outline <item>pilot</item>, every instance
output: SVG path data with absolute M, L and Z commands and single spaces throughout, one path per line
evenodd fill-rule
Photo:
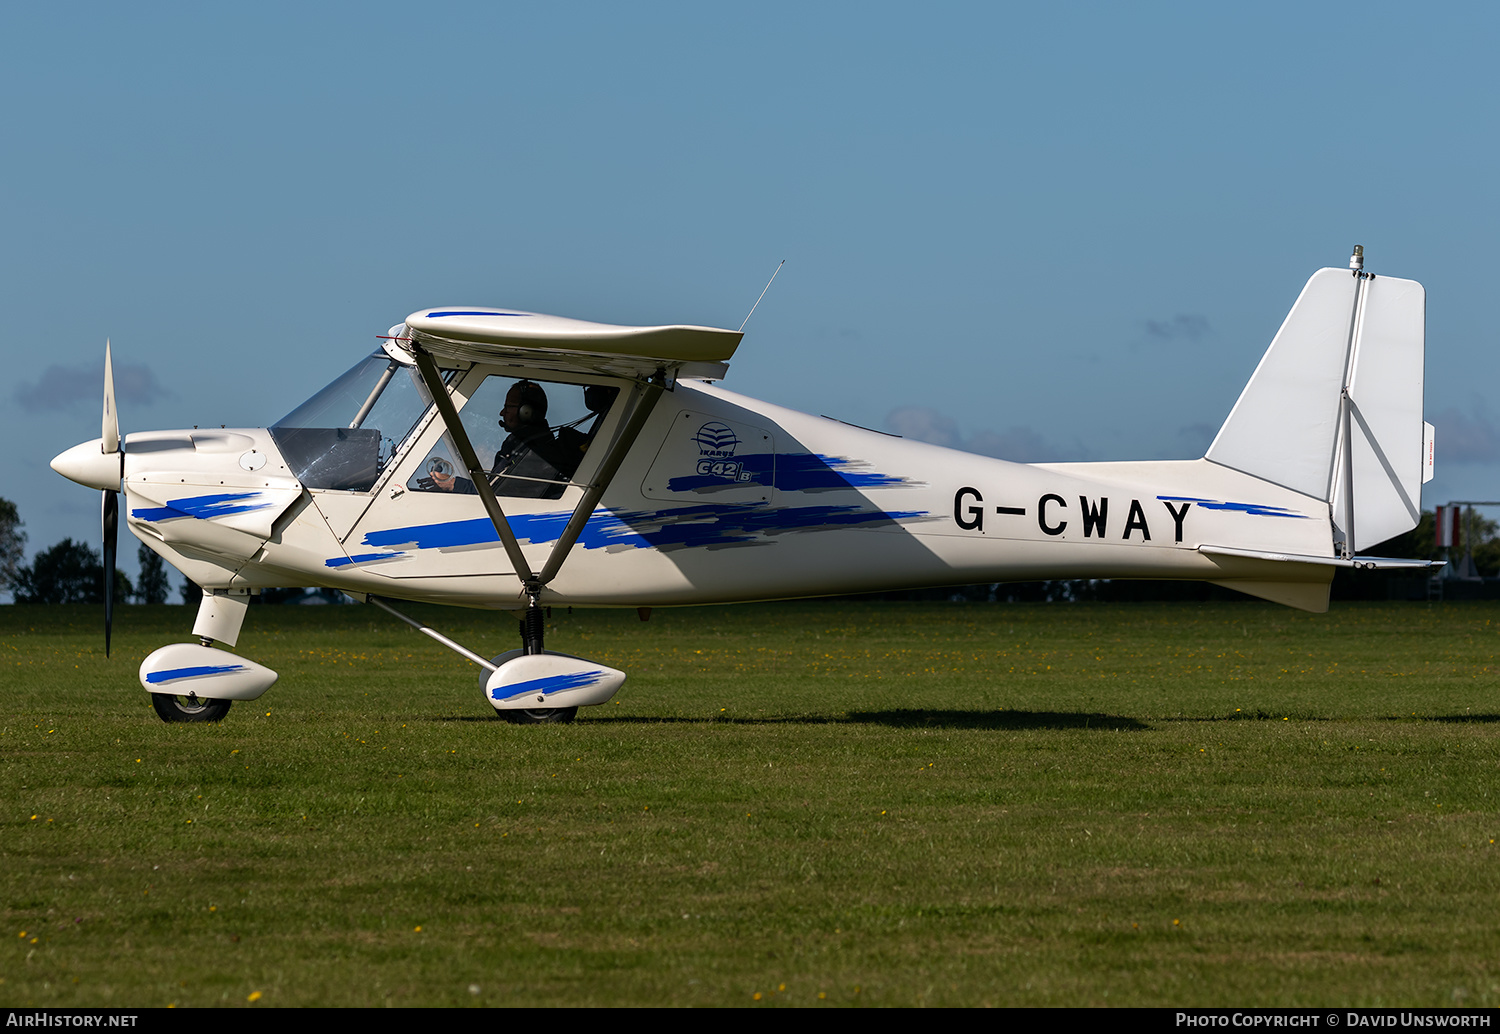
M 546 419 L 548 402 L 544 389 L 537 383 L 521 379 L 508 390 L 498 423 L 509 433 L 495 456 L 490 475 L 498 493 L 511 497 L 554 498 L 561 494 L 561 486 L 554 482 L 567 480 L 578 464 L 562 462 L 557 443 Z M 458 494 L 476 494 L 474 483 L 437 468 L 428 475 L 433 488 Z

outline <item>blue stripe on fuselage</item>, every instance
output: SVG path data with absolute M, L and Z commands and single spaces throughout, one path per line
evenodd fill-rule
M 1219 501 L 1194 497 L 1158 495 L 1157 499 L 1168 502 L 1186 502 L 1196 504 L 1204 509 L 1239 512 L 1257 516 L 1284 517 L 1303 519 L 1308 519 L 1308 515 L 1298 513 L 1287 508 L 1259 504 Z
M 184 517 L 208 519 L 264 509 L 272 504 L 268 502 L 239 505 L 235 504 L 261 497 L 259 492 L 225 493 L 186 497 L 170 500 L 162 507 L 131 509 L 131 516 L 146 521 L 154 522 Z
M 652 511 L 595 511 L 576 542 L 585 549 L 619 546 L 665 549 L 753 544 L 764 544 L 762 536 L 894 523 L 901 520 L 926 516 L 926 511 L 886 511 L 844 506 L 767 507 L 705 504 Z M 498 535 L 488 517 L 368 532 L 362 539 L 363 545 L 387 548 L 443 549 L 499 542 Z M 518 539 L 540 544 L 557 540 L 572 514 L 558 513 L 512 515 L 507 518 Z

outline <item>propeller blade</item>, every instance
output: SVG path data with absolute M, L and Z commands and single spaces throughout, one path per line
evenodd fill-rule
M 103 553 L 106 657 L 109 656 L 112 628 L 118 524 L 118 492 L 106 490 L 103 494 L 101 519 L 103 538 Z
M 118 452 L 120 435 L 118 418 L 116 409 L 110 344 L 107 338 L 106 345 L 102 426 L 102 450 L 106 455 Z

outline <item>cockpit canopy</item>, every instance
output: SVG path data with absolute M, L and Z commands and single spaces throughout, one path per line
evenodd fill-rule
M 382 350 L 361 361 L 268 429 L 293 474 L 308 488 L 369 491 L 433 402 L 416 369 L 394 360 Z

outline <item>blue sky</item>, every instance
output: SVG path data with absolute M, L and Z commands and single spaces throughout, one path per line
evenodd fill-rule
M 1500 413 L 1489 408 L 1498 370 L 1485 277 L 1496 218 L 1498 96 L 1491 69 L 1500 14 L 1480 5 L 1028 5 L 361 4 L 355 5 L 7 5 L 0 12 L 8 59 L 0 67 L 5 159 L 0 165 L 0 293 L 7 324 L 0 494 L 17 502 L 34 550 L 68 536 L 97 541 L 97 495 L 50 472 L 52 455 L 97 433 L 103 338 L 113 338 L 124 430 L 270 423 L 372 347 L 375 335 L 424 304 L 499 304 L 609 322 L 738 325 L 780 259 L 788 263 L 753 319 L 726 386 L 780 404 L 1025 460 L 1200 456 L 1308 275 L 1364 243 L 1372 271 L 1422 280 L 1428 290 L 1427 418 L 1438 425 L 1437 473 L 1424 502 L 1500 497 Z

